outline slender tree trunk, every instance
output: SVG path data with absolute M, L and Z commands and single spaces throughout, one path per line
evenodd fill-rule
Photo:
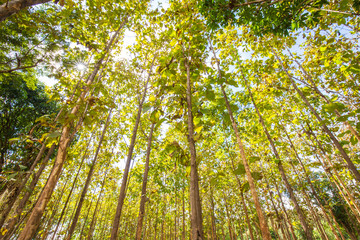
M 146 153 L 145 167 L 144 171 L 142 187 L 141 197 L 139 213 L 136 234 L 136 240 L 141 240 L 142 229 L 143 225 L 143 219 L 145 215 L 145 205 L 147 197 L 146 198 L 147 183 L 148 177 L 150 156 L 153 133 L 155 125 L 155 122 L 151 124 L 150 132 L 148 137 L 148 141 Z
M 253 198 L 261 229 L 262 238 L 266 240 L 271 240 L 271 235 L 267 223 L 265 216 L 262 210 L 261 206 L 256 189 L 253 177 L 251 176 L 251 172 L 250 167 L 248 163 L 243 145 L 238 129 L 237 124 L 235 121 L 232 110 L 223 85 L 220 84 L 221 89 L 232 125 L 237 140 L 237 144 L 239 148 L 240 154 L 245 170 L 246 174 L 249 184 L 252 197 Z M 213 53 L 217 64 L 219 80 L 223 78 L 222 77 L 220 66 L 220 62 L 216 56 L 214 48 L 212 46 Z
M 147 79 L 144 87 L 144 91 L 141 99 L 139 104 L 137 113 L 136 120 L 132 133 L 132 136 L 130 144 L 128 153 L 125 167 L 123 175 L 117 207 L 116 211 L 111 230 L 111 240 L 116 240 L 117 238 L 119 226 L 121 215 L 122 209 L 126 194 L 126 190 L 129 173 L 132 156 L 135 145 L 138 127 L 139 126 L 142 110 L 146 95 L 147 90 L 147 86 L 149 82 L 151 75 L 152 69 L 154 64 L 155 56 L 151 64 Z
M 250 167 L 248 163 L 243 145 L 240 136 L 237 125 L 234 119 L 232 111 L 230 107 L 230 103 L 229 102 L 223 86 L 221 84 L 221 89 L 224 97 L 228 112 L 229 113 L 232 124 L 232 126 L 236 136 L 237 142 L 240 152 L 241 159 L 242 159 L 245 170 L 249 184 L 250 188 L 251 194 L 253 198 L 257 214 L 259 219 L 261 231 L 262 235 L 265 240 L 270 240 L 271 236 L 269 230 L 266 219 L 261 208 L 261 206 L 256 190 L 255 184 L 252 175 L 251 177 L 251 172 Z
M 63 165 L 65 161 L 67 153 L 67 149 L 70 143 L 71 137 L 71 128 L 72 122 L 63 126 L 59 144 L 58 152 L 56 157 L 54 166 L 46 184 L 25 226 L 18 239 L 19 240 L 30 240 L 35 233 L 39 225 L 41 218 L 50 199 L 54 189 L 57 183 L 61 173 Z M 95 65 L 95 67 L 92 73 L 86 81 L 86 85 L 89 86 L 93 83 L 105 57 L 110 50 L 120 31 L 123 27 L 127 21 L 127 17 L 121 25 L 115 34 L 111 38 L 106 47 L 102 56 Z M 71 111 L 71 115 L 72 114 L 76 116 L 82 103 L 89 90 L 84 90 L 81 94 L 76 104 Z
M 276 216 L 279 221 L 283 218 L 280 215 L 276 206 L 273 199 L 273 194 L 271 190 L 268 182 L 266 178 L 265 178 L 267 189 L 270 194 L 270 200 L 276 215 Z M 282 227 L 281 230 L 281 231 L 284 237 L 286 236 L 284 231 Z M 277 235 L 278 235 L 276 227 L 276 226 L 275 224 L 275 228 Z
M 283 202 L 281 194 L 277 183 L 275 181 L 275 184 L 274 184 L 277 191 L 278 196 L 279 196 L 281 208 L 282 208 L 285 215 L 286 220 L 288 223 L 291 233 L 291 234 L 294 239 L 298 239 L 297 238 L 294 231 L 293 226 L 290 219 L 285 207 L 284 202 Z M 273 178 L 275 179 L 274 175 Z M 271 191 L 270 194 L 272 194 Z
M 226 196 L 224 192 L 223 193 L 225 206 L 226 214 L 228 220 L 228 224 L 230 239 L 233 240 L 234 240 L 232 225 L 231 218 L 229 212 Z
M 86 181 L 84 185 L 78 205 L 71 225 L 66 240 L 70 240 L 75 230 L 76 225 L 81 212 L 82 206 L 86 196 L 88 188 L 91 182 L 92 177 L 95 169 L 95 167 L 97 160 L 102 144 L 107 128 L 110 122 L 112 109 L 110 109 L 107 118 L 106 122 L 102 131 L 102 132 L 94 157 L 90 167 Z
M 79 237 L 80 239 L 81 240 L 82 238 L 85 227 L 86 225 L 87 227 L 87 220 L 90 213 L 91 207 L 93 203 L 93 200 L 95 199 L 91 198 L 91 201 L 89 207 L 88 206 L 89 211 L 87 211 L 86 218 L 85 216 L 84 222 L 81 229 Z
M 241 199 L 242 204 L 245 215 L 245 217 L 249 231 L 251 240 L 255 240 L 253 233 L 253 232 L 250 221 L 248 214 L 248 210 L 246 205 L 244 197 L 243 192 L 241 189 L 241 183 L 239 178 L 236 174 L 235 177 L 237 181 L 240 193 Z M 235 171 L 235 167 L 234 163 L 233 158 L 230 158 L 232 166 L 232 170 Z
M 183 219 L 182 226 L 183 226 L 182 229 L 182 240 L 185 240 L 186 236 L 186 232 L 185 217 L 186 219 L 185 212 L 185 187 L 183 188 L 183 192 L 182 197 L 183 195 L 182 202 L 182 221 Z
M 94 211 L 90 225 L 90 227 L 87 238 L 89 240 L 91 240 L 93 236 L 93 231 L 94 233 L 97 218 L 98 210 L 99 205 L 101 200 L 104 188 L 107 177 L 108 172 L 109 170 L 108 166 L 110 163 L 110 161 L 108 161 L 108 165 L 107 163 L 105 174 L 101 184 L 101 189 L 96 203 Z
M 267 189 L 270 195 L 270 200 L 271 202 L 276 215 L 279 221 L 281 221 L 282 217 L 279 213 L 277 208 L 274 202 L 273 192 L 271 191 L 269 183 L 267 179 L 268 178 L 265 178 L 265 182 L 266 182 Z M 291 222 L 289 220 L 286 212 L 284 212 L 285 214 L 285 216 L 291 230 L 292 236 L 294 240 L 296 240 L 297 239 L 295 234 L 294 233 Z M 283 227 L 281 227 L 281 231 L 284 237 L 286 237 Z M 288 233 L 290 239 L 290 234 L 288 231 Z M 285 229 L 288 230 L 288 228 Z
M 212 240 L 217 240 L 216 225 L 215 211 L 215 206 L 213 196 L 213 191 L 211 185 L 210 187 L 210 196 L 211 212 L 211 224 Z
M 293 203 L 301 224 L 304 231 L 308 240 L 312 240 L 313 239 L 313 235 L 311 230 L 308 225 L 305 217 L 302 210 L 299 205 L 295 195 L 293 189 L 288 180 L 285 171 L 283 167 L 282 162 L 276 147 L 273 139 L 269 133 L 267 129 L 261 114 L 260 113 L 258 109 L 247 81 L 245 78 L 244 74 L 242 74 L 247 88 L 256 111 L 267 138 L 271 146 L 273 153 L 277 159 L 278 161 L 277 166 L 281 176 L 286 188 L 290 195 L 290 198 Z
M 48 211 L 49 213 L 51 212 L 51 214 L 48 219 L 46 217 L 46 214 L 44 218 L 45 219 L 48 221 L 43 220 L 44 224 L 43 229 L 44 229 L 43 238 L 41 239 L 46 239 L 47 236 L 50 229 L 51 229 L 53 220 L 56 214 L 58 209 L 57 207 L 58 205 L 61 201 L 63 195 L 65 191 L 67 186 L 68 178 L 66 178 L 66 180 L 62 188 L 58 197 L 54 203 L 53 207 L 52 205 L 51 211 Z M 41 227 L 38 228 L 41 229 Z
M 192 240 L 204 240 L 203 226 L 202 219 L 201 201 L 199 193 L 199 183 L 196 158 L 196 151 L 194 137 L 194 127 L 192 109 L 192 96 L 190 74 L 190 66 L 188 61 L 185 64 L 187 76 L 187 81 L 186 96 L 188 111 L 188 117 L 187 121 L 188 129 L 188 139 L 190 151 L 190 162 L 191 166 L 190 179 L 190 195 L 191 217 L 191 224 Z
M 336 233 L 336 232 L 329 218 L 328 217 L 326 212 L 320 200 L 320 198 L 316 191 L 314 186 L 310 179 L 310 178 L 304 165 L 299 155 L 298 154 L 296 149 L 292 142 L 292 141 L 286 130 L 286 129 L 283 124 L 280 123 L 289 141 L 291 147 L 295 153 L 295 155 L 299 162 L 305 176 L 305 178 L 310 187 L 313 194 L 314 195 L 317 202 L 323 212 L 326 219 L 329 224 L 329 225 L 337 240 L 340 240 Z M 304 194 L 311 211 L 314 212 L 314 210 L 312 210 L 311 202 L 310 202 L 308 194 L 303 190 L 303 194 Z M 318 218 L 317 214 L 313 213 L 313 217 L 314 216 L 316 221 L 320 224 L 318 228 L 322 228 L 321 222 Z M 295 167 L 293 164 L 291 164 L 295 172 L 298 176 L 300 176 Z M 320 229 L 321 232 L 324 238 L 327 238 L 325 231 L 324 231 Z
M 74 179 L 69 193 L 64 204 L 64 206 L 60 215 L 55 229 L 53 235 L 52 240 L 53 240 L 56 235 L 58 229 L 62 219 L 64 215 L 68 205 L 70 199 L 77 182 L 78 177 L 82 168 L 85 159 L 86 159 L 88 151 L 89 145 L 93 136 L 95 131 L 94 130 L 89 140 L 88 141 L 85 151 L 82 158 L 77 172 Z

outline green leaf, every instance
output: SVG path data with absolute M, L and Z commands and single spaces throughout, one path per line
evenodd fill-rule
M 208 90 L 205 92 L 205 96 L 206 96 L 208 100 L 213 101 L 215 100 L 215 94 L 212 90 Z
M 151 109 L 151 106 L 149 105 L 144 104 L 143 109 L 143 113 L 144 113 Z
M 241 189 L 242 192 L 246 192 L 249 191 L 250 188 L 249 183 L 250 182 L 244 182 L 246 183 L 242 184 Z
M 58 130 L 56 131 L 55 131 L 47 135 L 48 140 L 49 139 L 53 139 L 58 137 L 61 136 L 61 132 Z
M 203 128 L 203 126 L 198 126 L 197 129 L 196 127 L 194 131 L 199 134 Z
M 249 162 L 252 163 L 253 163 L 260 160 L 260 157 L 256 156 L 253 156 L 249 157 Z
M 246 173 L 244 165 L 240 163 L 236 169 L 234 170 L 234 174 L 237 175 L 244 175 Z
M 336 119 L 340 122 L 344 122 L 347 121 L 350 116 L 348 115 L 343 115 L 345 116 L 341 116 Z
M 251 174 L 255 181 L 256 180 L 257 181 L 262 179 L 263 177 L 261 173 L 259 172 L 252 172 Z
M 350 141 L 352 145 L 356 145 L 358 143 L 358 139 L 353 135 L 350 139 Z
M 23 170 L 27 169 L 27 167 L 23 165 L 19 164 L 20 169 Z

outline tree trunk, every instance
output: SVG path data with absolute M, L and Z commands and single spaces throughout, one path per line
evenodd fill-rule
M 211 224 L 212 240 L 217 240 L 216 225 L 215 210 L 215 206 L 214 202 L 213 195 L 212 187 L 210 185 L 210 196 L 211 212 Z
M 94 211 L 91 222 L 89 232 L 87 238 L 89 240 L 91 240 L 93 237 L 93 233 L 95 229 L 96 221 L 97 219 L 98 209 L 102 196 L 102 195 L 104 188 L 107 177 L 108 172 L 109 170 L 108 166 L 110 163 L 110 161 L 108 161 L 106 168 L 105 174 L 101 184 L 101 189 L 96 203 Z
M 226 214 L 228 221 L 228 226 L 229 230 L 230 240 L 234 240 L 232 225 L 231 219 L 228 207 L 226 196 L 224 192 L 223 193 L 225 206 Z
M 220 84 L 221 89 L 226 105 L 228 112 L 236 138 L 240 153 L 240 157 L 241 157 L 249 184 L 252 197 L 254 201 L 255 206 L 259 221 L 260 225 L 261 232 L 263 239 L 267 240 L 271 240 L 271 236 L 266 219 L 262 210 L 260 202 L 257 193 L 253 177 L 251 175 L 251 171 L 246 156 L 242 141 L 241 140 L 237 125 L 234 118 L 233 113 L 231 109 L 230 104 L 225 91 L 223 84 Z M 214 48 L 212 47 L 213 54 L 217 64 L 219 80 L 223 78 L 221 72 L 219 59 L 216 56 Z
M 203 231 L 202 218 L 201 202 L 199 192 L 199 183 L 196 158 L 196 151 L 194 137 L 194 127 L 192 109 L 192 94 L 191 89 L 190 70 L 190 66 L 188 61 L 185 64 L 187 76 L 186 99 L 187 100 L 188 116 L 187 122 L 188 128 L 188 138 L 190 153 L 190 162 L 191 166 L 190 179 L 190 195 L 191 217 L 191 226 L 192 240 L 204 240 L 204 235 Z
M 148 138 L 147 148 L 146 152 L 146 156 L 144 172 L 143 179 L 141 197 L 139 213 L 136 234 L 136 240 L 140 240 L 141 238 L 142 233 L 143 219 L 145 215 L 145 205 L 147 197 L 146 196 L 147 184 L 149 168 L 149 162 L 150 158 L 151 146 L 154 128 L 156 123 L 152 123 L 151 125 L 150 132 Z
M 91 197 L 91 201 L 89 206 L 88 209 L 86 216 L 84 220 L 84 222 L 81 229 L 79 237 L 80 240 L 82 239 L 83 234 L 85 227 L 87 224 L 87 220 L 90 213 L 91 207 L 94 199 L 92 198 Z
M 82 191 L 80 199 L 71 225 L 68 233 L 67 240 L 70 240 L 74 232 L 82 207 L 89 186 L 95 169 L 95 167 L 97 160 L 102 144 L 107 128 L 110 122 L 112 109 L 110 109 L 107 118 L 106 122 L 102 131 L 102 132 L 94 157 L 90 167 L 86 181 Z
M 273 153 L 277 159 L 278 162 L 277 165 L 279 171 L 286 188 L 290 195 L 290 198 L 293 203 L 298 216 L 302 227 L 305 232 L 306 236 L 308 240 L 312 240 L 313 238 L 313 234 L 307 223 L 307 222 L 302 210 L 299 205 L 295 195 L 293 189 L 288 180 L 285 171 L 283 167 L 282 162 L 276 147 L 273 139 L 269 133 L 267 129 L 261 114 L 260 113 L 258 109 L 254 99 L 252 93 L 243 73 L 242 74 L 244 80 L 250 96 L 255 109 L 259 118 L 259 120 L 263 128 L 267 138 L 271 146 Z
M 139 104 L 137 113 L 136 120 L 132 133 L 132 136 L 130 144 L 128 153 L 125 167 L 123 175 L 117 207 L 116 211 L 111 230 L 111 240 L 116 240 L 117 238 L 119 226 L 121 215 L 122 209 L 126 194 L 126 190 L 129 173 L 130 169 L 130 165 L 135 144 L 136 140 L 137 132 L 140 121 L 143 105 L 146 96 L 147 88 L 150 79 L 155 57 L 154 57 L 153 61 L 150 67 L 147 80 L 146 81 L 143 94 Z
M 69 193 L 64 204 L 64 206 L 60 215 L 55 229 L 53 235 L 52 240 L 55 237 L 60 224 L 63 217 L 67 208 L 68 204 L 72 194 L 77 182 L 78 177 L 80 173 L 80 171 L 83 165 L 84 161 L 87 156 L 88 148 L 95 131 L 94 130 L 89 140 L 88 141 L 85 151 L 82 158 L 77 172 L 74 179 Z
M 291 233 L 293 238 L 296 239 L 297 239 L 296 235 L 295 235 L 292 223 L 287 212 L 283 201 L 282 198 L 279 188 L 277 183 L 275 181 L 275 184 L 274 184 L 277 191 L 277 193 L 279 196 L 281 208 L 282 208 L 286 218 L 287 223 L 288 222 Z M 275 179 L 274 175 L 273 178 Z M 272 194 L 272 192 L 269 193 Z
M 250 220 L 248 214 L 248 210 L 245 201 L 244 197 L 243 192 L 241 189 L 241 183 L 239 178 L 236 174 L 235 177 L 237 181 L 240 193 L 242 205 L 245 215 L 245 217 L 248 227 L 250 235 L 251 240 L 255 240 L 255 239 L 251 225 Z M 235 171 L 235 167 L 234 163 L 233 158 L 230 158 L 232 166 L 232 170 Z

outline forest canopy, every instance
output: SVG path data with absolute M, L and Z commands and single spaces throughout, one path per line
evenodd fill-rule
M 0 239 L 67 239 L 157 239 L 228 240 L 285 239 L 356 240 L 360 238 L 360 138 L 359 49 L 360 5 L 358 0 L 293 0 L 186 0 L 157 1 L 55 0 L 0 0 Z

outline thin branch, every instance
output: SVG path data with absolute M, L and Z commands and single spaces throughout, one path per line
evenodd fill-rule
M 36 67 L 40 61 L 39 60 L 36 64 L 28 66 L 17 67 L 12 69 L 4 70 L 0 70 L 0 73 L 11 73 L 11 72 L 24 69 Z

